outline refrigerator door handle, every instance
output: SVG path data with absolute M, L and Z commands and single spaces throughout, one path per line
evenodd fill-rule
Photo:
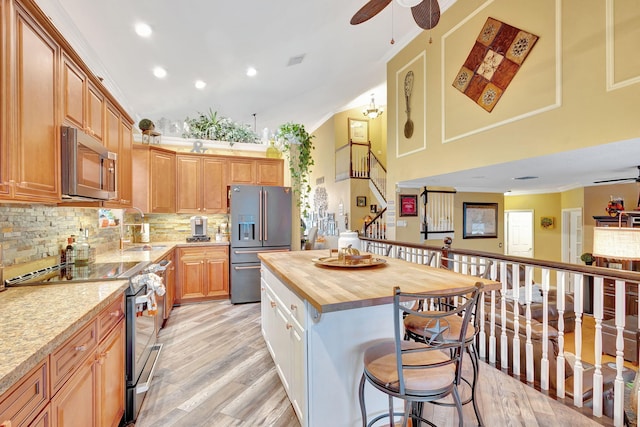
M 269 212 L 268 203 L 268 195 L 267 191 L 264 191 L 264 241 L 268 241 L 268 210 Z
M 262 236 L 263 230 L 263 213 L 262 190 L 260 190 L 259 193 L 259 225 L 258 236 L 258 240 L 262 241 L 263 240 Z

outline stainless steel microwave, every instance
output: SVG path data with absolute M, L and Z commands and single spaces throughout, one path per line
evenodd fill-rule
M 61 160 L 62 182 L 62 200 L 110 200 L 117 197 L 116 178 L 116 166 L 117 154 L 109 151 L 96 138 L 81 130 L 72 127 L 61 126 Z

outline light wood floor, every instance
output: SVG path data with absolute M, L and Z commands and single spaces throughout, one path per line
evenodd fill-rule
M 281 384 L 260 332 L 260 304 L 232 305 L 227 301 L 177 306 L 158 338 L 164 345 L 151 389 L 147 394 L 135 427 L 206 426 L 271 426 L 296 427 L 300 425 Z M 479 389 L 479 403 L 486 427 L 515 426 L 596 426 L 607 423 L 598 423 L 551 399 L 488 365 L 482 365 Z M 455 409 L 426 405 L 425 415 L 440 427 L 458 426 Z M 465 426 L 475 425 L 475 417 L 471 405 L 464 405 Z

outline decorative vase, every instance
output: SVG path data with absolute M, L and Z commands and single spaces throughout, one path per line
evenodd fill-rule
M 640 386 L 640 370 L 636 372 L 636 374 L 633 383 L 629 400 L 630 407 L 633 412 L 633 413 L 637 414 L 638 404 L 638 402 L 637 397 Z
M 270 142 L 269 140 L 269 145 L 266 151 L 266 157 L 269 158 L 281 158 L 281 153 L 275 145 L 273 140 L 271 140 Z

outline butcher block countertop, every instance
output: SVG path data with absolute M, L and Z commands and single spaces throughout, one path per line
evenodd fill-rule
M 385 265 L 362 268 L 347 268 L 318 266 L 311 260 L 330 256 L 328 250 L 263 253 L 258 255 L 265 266 L 296 294 L 310 303 L 318 312 L 323 313 L 392 303 L 393 288 L 398 285 L 403 292 L 423 292 L 461 289 L 482 281 L 485 291 L 500 290 L 500 282 L 452 272 L 448 270 L 416 264 L 393 258 L 376 255 L 373 257 L 385 260 Z

